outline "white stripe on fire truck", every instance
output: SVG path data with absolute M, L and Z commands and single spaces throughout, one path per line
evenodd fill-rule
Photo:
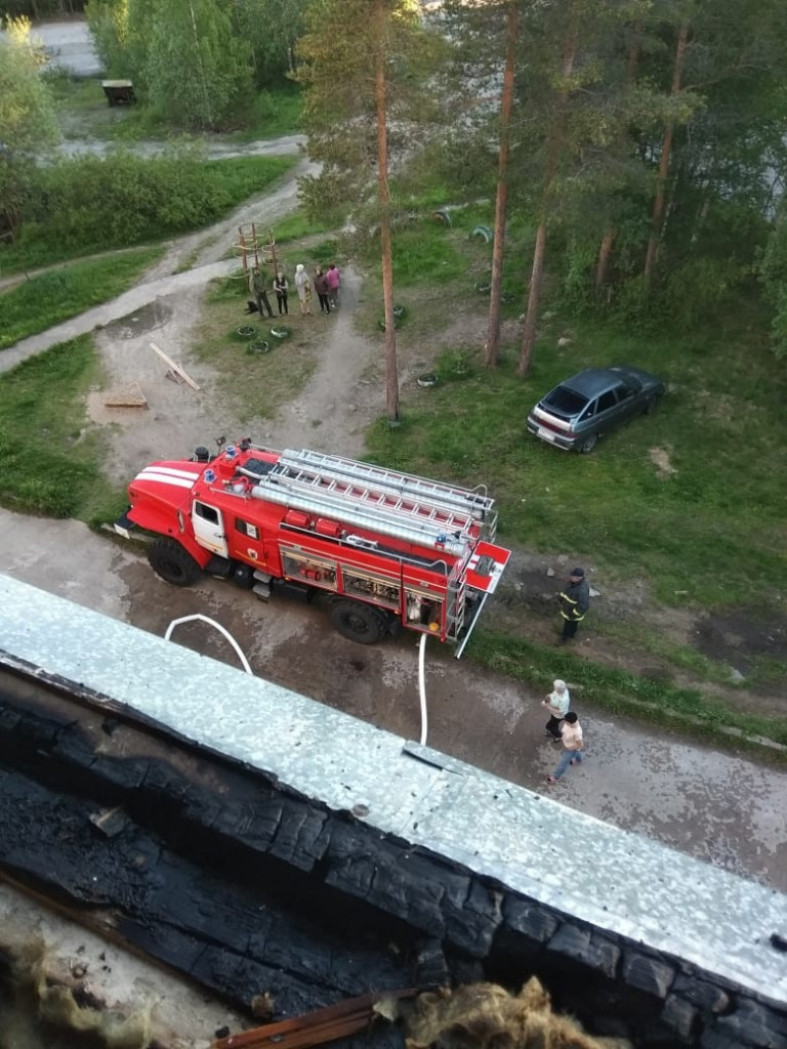
M 157 482 L 179 487 L 192 488 L 194 482 L 186 479 L 160 474 L 154 471 L 149 470 L 145 470 L 140 473 L 136 479 L 138 481 Z
M 199 471 L 154 465 L 145 468 L 144 473 L 155 472 L 171 476 L 189 478 L 194 481 L 198 479 L 200 475 Z

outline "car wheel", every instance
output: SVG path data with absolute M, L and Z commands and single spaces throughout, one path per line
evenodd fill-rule
M 359 602 L 348 600 L 341 600 L 334 603 L 331 609 L 330 615 L 333 626 L 345 637 L 355 642 L 368 645 L 375 644 L 382 640 L 387 631 L 388 622 L 385 613 L 378 609 Z
M 659 398 L 659 394 L 652 394 L 647 399 L 643 407 L 643 415 L 649 415 L 654 411 L 658 404 Z
M 585 454 L 592 452 L 596 445 L 598 440 L 598 434 L 590 434 L 581 441 L 579 448 L 580 453 Z

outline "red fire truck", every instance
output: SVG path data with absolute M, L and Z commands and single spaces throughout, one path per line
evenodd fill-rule
M 126 538 L 134 526 L 159 536 L 149 546 L 149 562 L 162 579 L 179 586 L 193 585 L 203 571 L 230 579 L 266 600 L 273 589 L 295 591 L 308 599 L 321 591 L 328 598 L 332 623 L 345 637 L 372 645 L 399 627 L 433 635 L 456 644 L 459 658 L 488 596 L 494 592 L 511 552 L 494 544 L 497 515 L 484 487 L 465 489 L 338 456 L 305 450 L 273 451 L 244 440 L 212 457 L 201 447 L 192 459 L 154 462 L 141 471 L 128 488 L 130 507 L 114 526 Z

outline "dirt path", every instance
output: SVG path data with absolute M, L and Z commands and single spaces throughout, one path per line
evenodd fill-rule
M 215 369 L 191 356 L 205 287 L 199 284 L 183 287 L 177 294 L 160 297 L 95 334 L 106 378 L 102 388 L 93 390 L 87 400 L 91 423 L 105 426 L 112 451 L 107 457 L 107 468 L 112 481 L 125 484 L 147 460 L 184 454 L 222 434 L 232 441 L 246 432 L 276 448 L 320 447 L 355 458 L 363 454 L 365 430 L 382 409 L 379 384 L 368 376 L 379 353 L 378 343 L 354 332 L 352 315 L 361 280 L 351 268 L 344 273 L 341 308 L 325 320 L 325 335 L 321 345 L 319 364 L 306 386 L 294 400 L 283 405 L 274 419 L 241 423 L 221 393 Z M 136 382 L 147 397 L 148 410 L 108 408 L 104 403 L 107 389 L 126 387 Z M 167 368 L 150 348 L 151 340 L 166 350 L 200 386 L 199 390 L 163 378 Z M 214 273 L 212 265 L 191 273 Z
M 278 448 L 297 448 L 313 444 L 335 453 L 357 458 L 363 455 L 365 430 L 382 411 L 380 384 L 371 376 L 379 350 L 379 343 L 355 332 L 353 316 L 361 285 L 361 277 L 349 267 L 343 274 L 340 309 L 325 322 L 329 327 L 321 354 L 319 365 L 308 384 L 294 400 L 282 406 L 275 419 L 265 425 L 266 439 Z
M 288 155 L 298 154 L 305 142 L 304 135 L 294 134 L 273 139 L 263 139 L 242 143 L 235 143 L 218 139 L 214 136 L 203 136 L 205 155 L 210 160 L 252 156 Z M 73 156 L 84 154 L 103 156 L 116 148 L 116 143 L 110 140 L 89 137 L 81 138 L 68 137 L 59 144 L 58 151 L 62 154 Z M 165 152 L 169 145 L 167 140 L 138 140 L 124 148 L 130 148 L 138 155 L 149 158 Z

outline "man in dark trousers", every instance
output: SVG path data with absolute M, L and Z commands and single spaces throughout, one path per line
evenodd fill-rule
M 559 595 L 560 612 L 563 619 L 561 642 L 565 642 L 573 638 L 577 634 L 578 625 L 583 619 L 589 607 L 590 602 L 589 587 L 585 577 L 585 570 L 579 566 L 571 570 L 567 584 Z
M 256 301 L 258 310 L 261 318 L 267 314 L 268 317 L 273 317 L 273 312 L 267 294 L 267 282 L 264 273 L 261 272 L 258 266 L 254 266 L 251 284 Z

